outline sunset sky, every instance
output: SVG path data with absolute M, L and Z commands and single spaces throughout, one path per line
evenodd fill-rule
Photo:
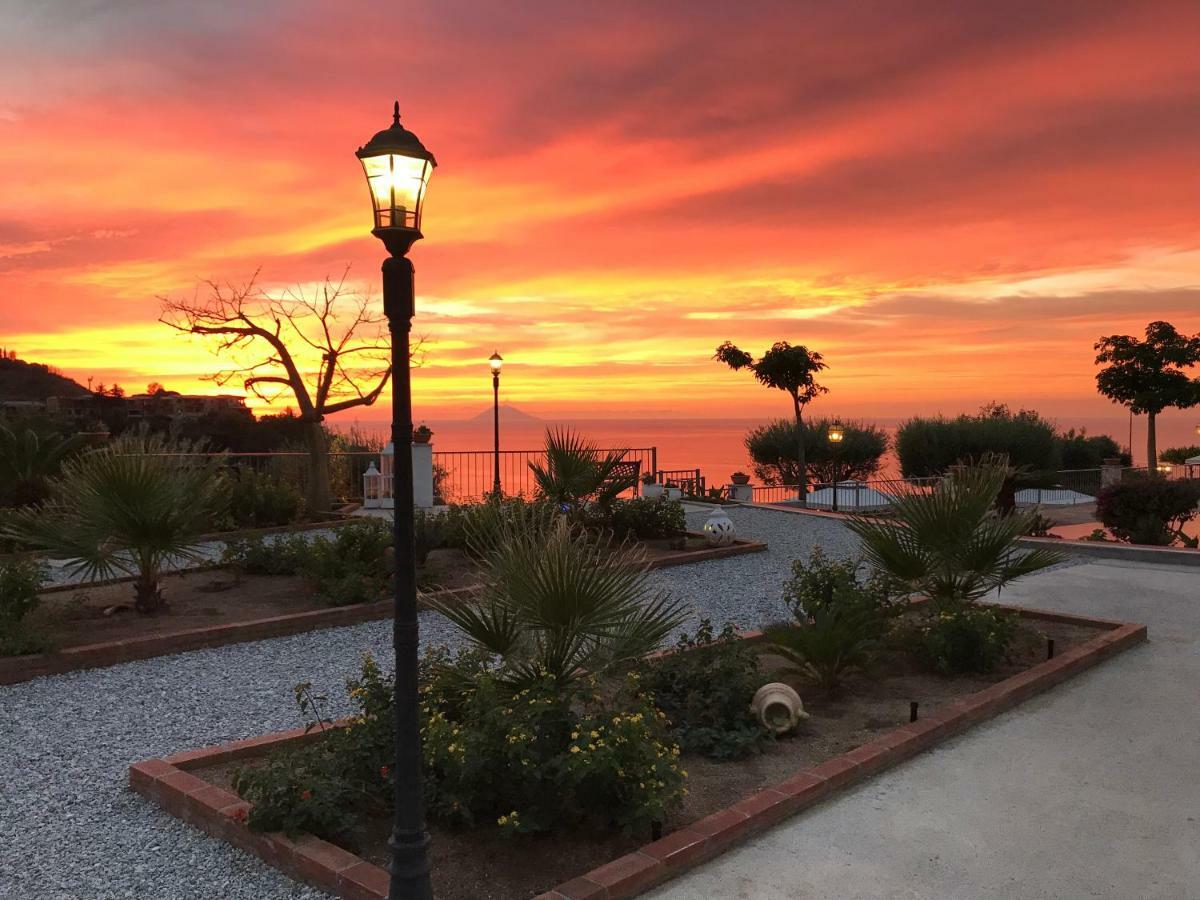
M 429 353 L 414 382 L 420 417 L 471 415 L 491 402 L 486 357 L 497 347 L 506 358 L 506 399 L 539 415 L 740 416 L 787 411 L 778 398 L 710 361 L 714 346 L 728 338 L 757 353 L 782 338 L 825 353 L 829 408 L 863 416 L 971 409 L 994 399 L 1060 416 L 1116 412 L 1095 393 L 1092 343 L 1103 333 L 1138 332 L 1155 317 L 1200 332 L 1200 4 L 1192 2 L 603 2 L 193 2 L 185 0 L 6 0 L 0 6 L 0 344 L 85 381 L 212 391 L 201 379 L 219 366 L 207 346 L 157 324 L 160 295 L 190 297 L 200 278 L 241 284 L 258 268 L 266 289 L 315 284 L 349 266 L 355 288 L 374 291 L 383 249 L 371 235 L 369 198 L 354 150 L 390 121 L 391 101 L 439 160 L 426 204 L 425 239 L 415 247 L 419 320 Z

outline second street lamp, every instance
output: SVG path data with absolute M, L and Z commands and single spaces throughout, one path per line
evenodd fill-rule
M 384 309 L 391 338 L 392 406 L 395 590 L 393 641 L 395 653 L 395 714 L 394 807 L 389 892 L 389 900 L 433 900 L 428 855 L 429 837 L 425 827 L 418 706 L 418 634 L 416 574 L 414 555 L 414 495 L 413 491 L 410 332 L 415 311 L 414 268 L 406 256 L 413 243 L 423 236 L 420 230 L 424 196 L 436 160 L 415 135 L 401 126 L 398 102 L 394 106 L 393 123 L 357 151 L 369 184 L 374 212 L 373 234 L 383 242 L 389 254 L 382 266 Z
M 498 401 L 498 395 L 503 358 L 496 350 L 489 359 L 489 367 L 492 374 L 494 401 L 494 469 L 493 494 L 494 499 L 499 500 L 502 495 L 500 468 L 499 408 Z
M 832 448 L 832 466 L 832 511 L 838 511 L 838 486 L 839 476 L 837 451 L 844 438 L 844 428 L 838 420 L 832 424 L 828 431 L 828 439 Z

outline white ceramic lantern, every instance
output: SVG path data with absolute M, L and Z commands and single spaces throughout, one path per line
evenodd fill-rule
M 734 542 L 736 532 L 734 524 L 721 507 L 716 507 L 710 514 L 703 528 L 708 544 L 713 547 L 729 546 Z

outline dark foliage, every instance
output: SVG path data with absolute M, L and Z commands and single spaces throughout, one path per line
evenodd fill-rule
M 889 443 L 887 433 L 877 425 L 853 421 L 843 423 L 845 438 L 836 452 L 836 468 L 833 446 L 828 439 L 828 430 L 834 419 L 823 418 L 809 421 L 804 427 L 805 457 L 809 475 L 813 481 L 828 483 L 834 480 L 868 480 L 877 474 Z M 755 475 L 766 484 L 798 484 L 799 426 L 793 421 L 779 419 L 750 430 L 744 441 L 754 465 Z
M 640 670 L 641 684 L 667 716 L 673 735 L 685 753 L 693 753 L 720 760 L 741 758 L 759 750 L 771 736 L 749 711 L 750 701 L 763 680 L 758 673 L 757 653 L 741 639 L 731 624 L 715 635 L 711 620 L 701 620 L 695 636 L 681 635 L 674 652 L 643 664 Z
M 1102 489 L 1097 498 L 1097 514 L 1100 520 L 1119 540 L 1140 544 L 1167 546 L 1177 541 L 1187 546 L 1196 546 L 1196 540 L 1183 533 L 1183 527 L 1197 517 L 1200 500 L 1200 480 L 1172 480 L 1150 475 L 1127 474 L 1122 480 Z

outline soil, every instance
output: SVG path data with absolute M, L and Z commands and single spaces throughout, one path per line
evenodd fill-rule
M 161 583 L 168 606 L 156 614 L 142 615 L 133 610 L 133 587 L 128 581 L 100 586 L 84 585 L 69 591 L 52 591 L 41 594 L 39 606 L 30 617 L 30 626 L 45 630 L 59 649 L 78 646 L 177 633 L 194 629 L 249 622 L 283 615 L 332 608 L 301 576 L 239 575 L 228 568 L 212 568 L 164 576 Z M 475 570 L 459 551 L 439 550 L 431 552 L 426 564 L 419 570 L 418 581 L 422 591 L 463 587 L 476 583 Z
M 910 701 L 918 701 L 920 714 L 929 714 L 953 699 L 973 693 L 1045 660 L 1047 638 L 1055 640 L 1056 653 L 1095 637 L 1100 631 L 1091 627 L 1025 620 L 1011 659 L 994 672 L 980 676 L 943 677 L 919 670 L 907 655 L 897 652 L 882 658 L 873 672 L 850 680 L 837 697 L 828 698 L 799 679 L 778 674 L 783 661 L 764 650 L 759 659 L 765 682 L 776 679 L 792 684 L 802 696 L 809 716 L 795 733 L 770 743 L 762 753 L 741 761 L 719 762 L 691 756 L 684 758 L 689 794 L 662 829 L 665 834 L 731 805 L 760 790 L 851 749 L 909 721 Z M 433 827 L 430 851 L 435 892 L 439 900 L 484 900 L 531 897 L 640 847 L 650 836 L 588 831 L 570 831 L 512 839 L 503 838 L 495 827 L 463 832 Z M 389 856 L 387 841 L 389 822 L 377 819 L 366 824 L 366 836 L 361 845 L 346 848 L 377 865 L 386 866 Z M 249 762 L 195 770 L 196 775 L 229 789 L 232 770 Z

